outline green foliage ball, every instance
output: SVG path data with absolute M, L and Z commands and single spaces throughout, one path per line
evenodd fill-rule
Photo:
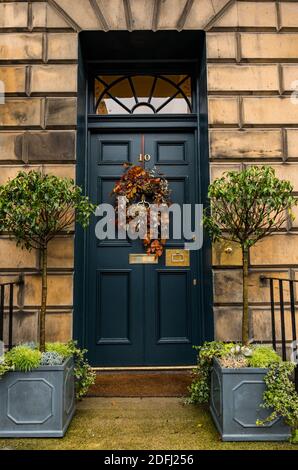
M 291 218 L 294 218 L 290 208 L 298 204 L 293 192 L 293 186 L 288 180 L 281 180 L 277 177 L 273 168 L 269 166 L 252 166 L 240 171 L 232 171 L 224 173 L 222 177 L 216 179 L 209 185 L 208 194 L 210 201 L 210 208 L 205 210 L 204 225 L 213 241 L 227 238 L 248 248 L 254 245 L 258 240 L 271 233 L 273 228 L 279 228 L 286 219 L 286 210 L 288 210 Z
M 27 173 L 21 170 L 16 176 L 0 187 L 0 230 L 12 233 L 16 239 L 17 244 L 27 249 L 40 248 L 62 230 L 70 230 L 76 214 L 76 221 L 86 228 L 90 217 L 96 208 L 83 193 L 81 188 L 75 185 L 73 180 L 32 170 Z

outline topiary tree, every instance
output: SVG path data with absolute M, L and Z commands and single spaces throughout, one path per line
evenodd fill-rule
M 75 220 L 85 228 L 88 224 L 89 219 L 95 208 L 86 196 L 82 195 L 82 191 L 70 178 L 62 178 L 52 175 L 45 175 L 37 171 L 31 171 L 27 173 L 22 171 L 16 177 L 0 187 L 0 230 L 9 232 L 16 240 L 17 245 L 28 250 L 35 249 L 40 250 L 41 256 L 42 289 L 39 325 L 39 343 L 41 352 L 45 351 L 45 323 L 47 303 L 47 268 L 48 244 L 56 235 L 62 232 L 69 232 L 72 228 Z
M 242 252 L 243 274 L 243 305 L 242 328 L 242 343 L 246 345 L 249 341 L 248 281 L 249 250 L 255 243 L 281 227 L 288 218 L 293 218 L 291 209 L 297 202 L 293 195 L 293 187 L 289 181 L 279 180 L 275 175 L 275 170 L 268 166 L 253 166 L 241 171 L 233 171 L 225 173 L 222 177 L 216 179 L 209 187 L 208 194 L 210 201 L 210 207 L 205 211 L 204 224 L 213 241 L 224 239 L 240 244 Z

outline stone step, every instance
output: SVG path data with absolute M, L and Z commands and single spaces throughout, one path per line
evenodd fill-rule
M 192 378 L 192 368 L 173 369 L 149 369 L 125 370 L 121 369 L 105 370 L 96 370 L 96 383 L 90 390 L 88 396 L 95 397 L 177 397 L 186 396 L 188 393 L 187 389 L 191 382 Z

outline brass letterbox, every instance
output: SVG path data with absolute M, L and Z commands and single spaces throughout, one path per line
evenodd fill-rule
M 166 266 L 190 266 L 190 257 L 189 250 L 179 249 L 167 249 L 166 252 Z

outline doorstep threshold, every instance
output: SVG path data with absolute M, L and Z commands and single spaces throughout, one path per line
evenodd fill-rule
M 187 365 L 183 366 L 144 366 L 114 367 L 93 367 L 91 368 L 95 371 L 109 372 L 109 371 L 113 372 L 122 371 L 140 371 L 138 372 L 145 371 L 176 371 L 191 370 L 195 368 L 197 366 L 193 365 Z

